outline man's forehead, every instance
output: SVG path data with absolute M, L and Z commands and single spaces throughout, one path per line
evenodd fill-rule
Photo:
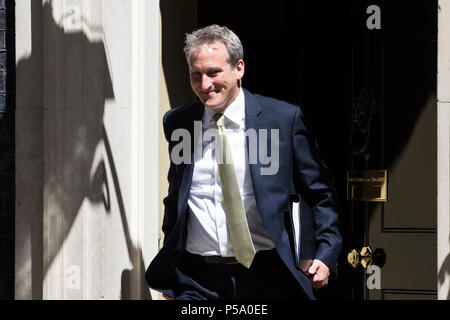
M 191 53 L 189 61 L 189 65 L 191 66 L 200 60 L 198 60 L 200 54 L 206 54 L 215 53 L 219 54 L 216 57 L 216 58 L 221 56 L 219 55 L 223 55 L 223 58 L 224 62 L 228 62 L 228 51 L 227 51 L 225 46 L 224 45 L 216 44 L 210 45 L 206 44 L 198 47 Z M 214 64 L 214 63 L 213 59 L 202 59 L 202 63 L 209 63 Z
M 225 53 L 227 53 L 226 47 L 223 43 L 219 42 L 209 44 L 209 43 L 199 45 L 192 51 L 191 55 L 191 59 L 196 57 L 199 53 L 203 53 L 208 52 L 206 53 L 218 52 L 222 51 Z

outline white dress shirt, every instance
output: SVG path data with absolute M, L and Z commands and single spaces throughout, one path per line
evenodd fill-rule
M 222 194 L 222 187 L 219 174 L 214 145 L 215 139 L 203 139 L 202 143 L 196 143 L 195 146 L 202 146 L 203 156 L 196 157 L 188 205 L 190 215 L 188 222 L 186 250 L 192 253 L 207 256 L 234 256 L 231 240 L 226 221 L 226 217 Z M 245 134 L 245 98 L 244 93 L 241 88 L 238 96 L 224 111 L 227 136 L 231 150 L 239 187 L 245 210 L 250 231 L 256 252 L 271 249 L 275 247 L 273 242 L 264 227 L 257 208 L 249 168 Z M 198 137 L 200 140 L 206 131 L 210 132 L 216 129 L 216 124 L 212 118 L 214 112 L 206 107 L 202 123 L 202 136 Z

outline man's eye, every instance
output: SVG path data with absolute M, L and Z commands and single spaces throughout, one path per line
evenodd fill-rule
M 200 73 L 198 72 L 192 72 L 191 75 L 191 77 L 200 77 Z
M 218 70 L 213 70 L 209 72 L 208 71 L 208 76 L 213 77 L 211 76 L 215 76 L 220 72 Z

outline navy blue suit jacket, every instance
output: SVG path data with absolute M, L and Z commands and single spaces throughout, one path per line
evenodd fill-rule
M 315 258 L 321 260 L 335 272 L 342 241 L 338 224 L 338 200 L 331 175 L 320 157 L 316 142 L 305 122 L 303 113 L 300 107 L 278 100 L 251 93 L 244 89 L 246 106 L 245 111 L 246 129 L 279 129 L 279 169 L 275 175 L 261 175 L 260 170 L 264 165 L 260 163 L 250 165 L 251 176 L 258 210 L 265 227 L 275 244 L 278 254 L 309 297 L 315 299 L 309 278 L 296 266 L 291 215 L 292 202 L 299 193 L 311 210 L 313 222 L 308 224 L 313 230 L 302 230 L 310 233 L 315 240 Z M 169 187 L 168 195 L 164 200 L 165 209 L 162 229 L 165 235 L 164 244 L 146 271 L 146 280 L 151 288 L 170 294 L 176 280 L 174 273 L 177 263 L 184 251 L 186 240 L 186 222 L 188 218 L 188 201 L 194 166 L 194 154 L 192 141 L 191 164 L 177 164 L 171 163 L 168 175 Z M 170 140 L 173 131 L 180 128 L 188 130 L 194 138 L 194 121 L 202 121 L 204 108 L 201 102 L 197 101 L 168 111 L 164 117 L 164 130 L 170 151 L 179 142 Z M 270 130 L 268 136 L 268 144 L 270 150 Z

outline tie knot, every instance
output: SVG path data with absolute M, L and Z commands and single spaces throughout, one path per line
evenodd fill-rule
M 225 116 L 221 113 L 215 113 L 212 117 L 212 119 L 216 122 L 217 126 L 224 126 L 225 122 Z

